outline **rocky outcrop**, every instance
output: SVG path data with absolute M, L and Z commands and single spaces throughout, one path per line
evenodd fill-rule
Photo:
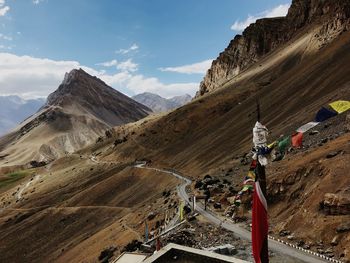
M 133 100 L 127 96 L 110 87 L 101 80 L 96 77 L 90 75 L 81 69 L 75 69 L 66 74 L 63 81 L 56 91 L 48 96 L 45 108 L 53 107 L 70 108 L 73 106 L 82 110 L 87 114 L 95 117 L 110 126 L 115 126 L 138 120 L 148 115 L 151 111 L 148 107 Z
M 350 215 L 350 196 L 340 195 L 338 194 L 326 193 L 323 200 L 321 205 L 325 213 L 331 215 Z
M 260 19 L 246 28 L 242 35 L 236 35 L 226 48 L 213 63 L 200 85 L 200 90 L 197 92 L 196 97 L 203 95 L 206 93 L 214 90 L 230 79 L 239 74 L 240 72 L 256 62 L 263 56 L 275 49 L 280 45 L 288 41 L 302 28 L 310 24 L 321 25 L 319 32 L 315 36 L 322 46 L 336 37 L 342 32 L 350 29 L 350 2 L 342 0 L 293 0 L 293 1 L 286 17 Z

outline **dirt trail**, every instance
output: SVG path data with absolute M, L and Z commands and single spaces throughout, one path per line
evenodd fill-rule
M 40 177 L 39 173 L 38 175 L 36 175 L 21 188 L 18 192 L 15 197 L 17 198 L 15 199 L 19 201 L 22 197 L 23 192 L 32 184 L 33 184 L 37 181 L 38 181 Z

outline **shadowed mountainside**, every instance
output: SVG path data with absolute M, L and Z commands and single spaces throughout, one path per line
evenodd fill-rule
M 227 47 L 212 64 L 201 84 L 196 96 L 200 96 L 216 89 L 233 77 L 237 75 L 258 61 L 265 55 L 269 53 L 299 34 L 302 29 L 313 27 L 316 45 L 320 47 L 326 45 L 339 36 L 342 32 L 350 29 L 350 2 L 341 0 L 309 1 L 311 0 L 294 0 L 290 8 L 286 17 L 261 19 L 252 24 L 243 31 L 242 35 L 237 35 L 230 43 Z M 317 24 L 317 30 L 314 29 Z

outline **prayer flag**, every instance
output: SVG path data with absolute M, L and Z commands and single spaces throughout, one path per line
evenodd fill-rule
M 322 107 L 317 113 L 315 119 L 316 122 L 321 122 L 326 120 L 337 115 L 338 113 L 330 109 L 328 109 L 324 107 Z
M 302 146 L 303 133 L 299 132 L 297 133 L 295 133 L 292 137 L 292 146 L 294 147 L 298 147 L 298 148 Z
M 278 147 L 280 151 L 281 152 L 285 152 L 287 147 L 289 147 L 291 142 L 290 141 L 290 136 L 288 136 L 284 137 L 280 142 L 279 140 Z
M 296 130 L 297 132 L 304 133 L 306 132 L 314 127 L 320 123 L 318 122 L 309 122 L 305 124 L 300 127 Z
M 338 113 L 339 113 L 339 114 L 344 112 L 350 109 L 350 101 L 343 101 L 339 100 L 341 101 L 336 101 L 329 104 L 332 108 L 333 109 Z
M 257 181 L 254 186 L 253 200 L 252 219 L 252 235 L 253 255 L 256 263 L 268 263 L 268 253 L 267 242 L 268 228 L 267 207 L 267 203 L 260 186 L 259 182 Z

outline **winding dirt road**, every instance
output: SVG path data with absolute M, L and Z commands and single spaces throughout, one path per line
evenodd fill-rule
M 229 231 L 233 232 L 236 236 L 246 240 L 251 241 L 251 232 L 250 232 L 242 227 L 229 221 L 222 221 L 217 215 L 210 211 L 206 210 L 198 203 L 195 210 L 207 219 L 207 220 L 216 225 L 220 226 Z M 277 241 L 269 238 L 269 249 L 291 257 L 297 259 L 307 262 L 314 263 L 320 263 L 329 262 L 331 261 L 324 260 L 316 256 L 310 254 L 306 252 L 299 250 Z M 186 202 L 190 203 L 188 194 L 186 191 L 186 187 L 190 185 L 192 181 L 175 172 L 162 169 L 154 168 L 145 166 L 145 163 L 135 165 L 136 168 L 152 170 L 168 174 L 173 176 L 184 181 L 184 183 L 177 187 L 177 191 L 180 198 Z

